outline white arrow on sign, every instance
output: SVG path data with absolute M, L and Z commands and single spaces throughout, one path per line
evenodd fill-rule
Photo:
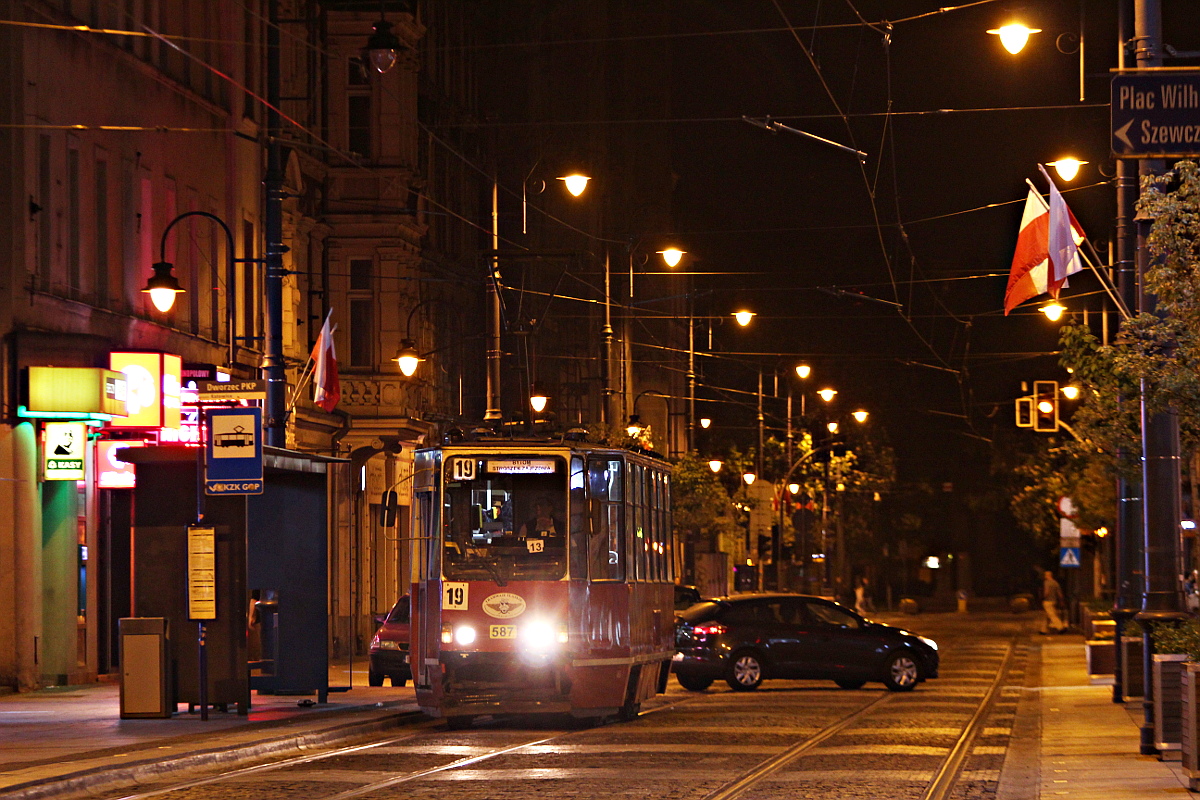
M 1129 130 L 1134 122 L 1133 118 L 1120 128 L 1114 131 L 1114 136 L 1121 140 L 1125 145 L 1127 149 L 1132 150 L 1134 146 L 1128 135 Z

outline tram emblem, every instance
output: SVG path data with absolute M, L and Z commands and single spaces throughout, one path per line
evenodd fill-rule
M 521 597 L 511 593 L 497 593 L 486 598 L 482 604 L 484 612 L 491 617 L 499 619 L 510 619 L 521 615 L 526 610 L 526 601 Z

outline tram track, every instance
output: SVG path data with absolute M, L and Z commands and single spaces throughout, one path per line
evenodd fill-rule
M 115 800 L 155 800 L 259 797 L 266 788 L 305 800 L 351 800 L 355 798 L 435 797 L 451 799 L 487 780 L 498 798 L 526 797 L 533 782 L 560 781 L 595 786 L 594 796 L 621 796 L 620 789 L 659 783 L 670 788 L 669 797 L 715 800 L 788 797 L 882 797 L 941 800 L 964 795 L 963 786 L 982 770 L 965 768 L 975 753 L 997 751 L 995 711 L 1016 661 L 1016 638 L 969 645 L 959 652 L 975 649 L 958 670 L 911 693 L 833 690 L 807 681 L 748 693 L 716 691 L 660 696 L 632 722 L 561 730 L 545 728 L 546 720 L 518 716 L 480 724 L 467 732 L 451 731 L 439 720 L 422 721 L 398 735 L 272 762 L 147 786 L 135 793 L 107 795 Z
M 1008 642 L 1003 658 L 986 692 L 921 796 L 921 800 L 947 800 L 953 792 L 964 764 L 1004 684 L 1013 660 L 1016 642 L 1012 640 Z M 774 757 L 763 762 L 717 790 L 705 796 L 704 800 L 732 800 L 759 786 L 773 775 L 830 739 L 852 727 L 896 695 L 881 696 Z

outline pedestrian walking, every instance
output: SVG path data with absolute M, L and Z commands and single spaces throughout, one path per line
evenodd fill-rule
M 1042 587 L 1042 604 L 1046 616 L 1041 633 L 1053 632 L 1058 633 L 1062 632 L 1068 627 L 1060 615 L 1059 610 L 1065 605 L 1063 593 L 1060 585 L 1055 579 L 1052 572 L 1045 570 Z

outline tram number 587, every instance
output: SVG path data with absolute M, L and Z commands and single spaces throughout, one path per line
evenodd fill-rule
M 447 582 L 443 584 L 443 609 L 448 610 L 468 610 L 468 584 L 464 582 Z

